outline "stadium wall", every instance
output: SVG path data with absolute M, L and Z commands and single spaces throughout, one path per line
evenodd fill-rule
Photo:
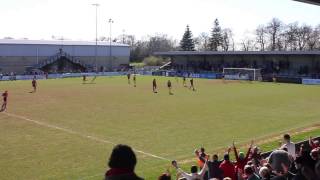
M 41 63 L 45 62 L 49 58 L 53 56 L 61 51 L 66 53 L 72 57 L 80 61 L 81 63 L 99 67 L 103 67 L 105 69 L 117 69 L 121 65 L 125 64 L 129 64 L 130 48 L 128 45 L 118 44 L 114 43 L 110 46 L 107 42 L 99 42 L 97 49 L 97 60 L 95 60 L 96 49 L 95 42 L 69 41 L 62 44 L 58 41 L 34 41 L 4 40 L 0 40 L 0 73 L 8 73 L 13 72 L 19 74 L 25 73 L 27 69 Z M 111 51 L 111 57 L 110 54 L 110 49 Z

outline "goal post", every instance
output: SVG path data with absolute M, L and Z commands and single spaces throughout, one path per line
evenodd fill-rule
M 249 68 L 223 68 L 223 73 L 224 79 L 229 80 L 246 80 L 257 81 L 261 81 L 262 79 L 261 73 L 261 69 Z

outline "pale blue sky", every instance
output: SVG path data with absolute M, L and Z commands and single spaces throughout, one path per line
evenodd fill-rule
M 114 23 L 112 27 L 113 36 L 117 36 L 123 33 L 124 29 L 126 34 L 134 34 L 139 38 L 158 33 L 168 34 L 172 38 L 180 39 L 184 31 L 187 24 L 189 24 L 194 35 L 198 35 L 202 32 L 210 32 L 215 18 L 219 19 L 222 26 L 231 28 L 235 34 L 235 38 L 239 40 L 244 37 L 247 33 L 251 32 L 260 24 L 265 24 L 275 16 L 286 23 L 296 22 L 305 23 L 315 26 L 320 23 L 320 6 L 305 4 L 289 0 L 0 0 L 0 38 L 10 36 L 15 38 L 44 39 L 51 39 L 52 35 L 75 40 L 94 40 L 95 36 L 95 8 L 90 4 L 98 2 L 100 5 L 98 12 L 98 36 L 109 36 L 109 26 L 107 26 L 107 21 L 110 17 L 114 19 Z

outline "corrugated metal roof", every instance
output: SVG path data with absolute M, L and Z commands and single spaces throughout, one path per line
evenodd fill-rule
M 320 5 L 320 1 L 318 0 L 293 0 L 296 1 L 307 3 L 316 5 Z
M 190 55 L 195 56 L 214 55 L 320 55 L 320 51 L 171 51 L 167 52 L 155 52 L 154 55 L 161 56 L 185 56 Z
M 20 44 L 27 45 L 64 45 L 68 46 L 69 45 L 88 46 L 92 46 L 96 45 L 96 42 L 94 41 L 80 41 L 62 40 L 31 40 L 7 39 L 0 39 L 0 44 L 13 44 L 22 45 Z M 98 41 L 97 45 L 98 44 L 100 46 L 109 46 L 110 44 L 110 42 L 106 41 Z M 114 46 L 124 46 L 128 47 L 130 45 L 118 43 L 112 42 L 111 45 Z

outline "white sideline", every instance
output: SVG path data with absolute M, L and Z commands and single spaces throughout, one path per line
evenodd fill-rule
M 68 129 L 64 128 L 38 121 L 22 116 L 6 112 L 2 113 L 5 114 L 8 116 L 17 118 L 34 123 L 39 125 L 42 126 L 58 130 L 71 134 L 77 135 L 84 138 L 89 139 L 94 141 L 103 143 L 108 144 L 116 145 L 116 143 L 103 139 L 96 137 L 88 135 L 85 135 L 75 131 Z M 137 152 L 138 153 L 151 157 L 158 159 L 169 161 L 170 161 L 170 159 L 159 156 L 149 153 L 133 148 L 133 150 Z

